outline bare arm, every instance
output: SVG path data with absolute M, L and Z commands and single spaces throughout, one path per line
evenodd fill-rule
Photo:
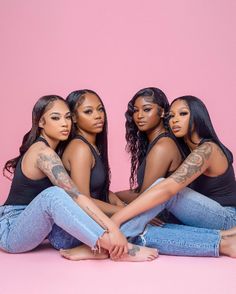
M 128 204 L 129 203 L 130 203 L 135 199 L 138 197 L 139 193 L 137 193 L 131 190 L 122 190 L 124 191 L 120 191 L 116 192 L 116 194 L 119 198 L 122 201 Z
M 69 167 L 72 179 L 81 193 L 86 196 L 100 208 L 105 214 L 110 216 L 122 209 L 116 205 L 115 205 L 93 198 L 90 193 L 90 184 L 91 170 L 94 164 L 94 159 L 90 149 L 85 143 L 79 140 L 75 140 L 71 142 L 71 143 L 65 151 L 62 160 L 65 165 L 69 163 Z
M 148 187 L 155 182 L 158 178 L 165 177 L 167 173 L 169 170 L 171 163 L 173 160 L 173 153 L 172 148 L 176 148 L 178 147 L 172 145 L 172 142 L 169 142 L 170 139 L 162 138 L 165 140 L 162 140 L 156 143 L 151 150 L 147 156 L 146 160 L 146 164 L 143 182 L 141 187 L 140 194 L 144 192 Z
M 113 230 L 117 230 L 117 228 L 111 220 L 104 214 L 100 210 L 92 201 L 85 196 L 80 193 L 66 171 L 58 155 L 50 148 L 45 146 L 41 148 L 37 156 L 36 163 L 37 167 L 49 178 L 53 185 L 59 186 L 59 187 L 63 188 L 74 201 L 89 215 L 99 224 L 105 229 L 110 231 Z
M 204 143 L 193 151 L 173 174 L 168 178 L 156 185 L 148 191 L 143 193 L 136 199 L 131 203 L 120 211 L 112 216 L 112 220 L 119 226 L 124 222 L 143 212 L 148 210 L 160 204 L 161 204 L 169 199 L 182 189 L 188 185 L 204 172 L 209 166 L 210 161 L 212 156 L 212 143 Z
M 120 191 L 116 193 L 121 200 L 127 203 L 131 203 L 135 199 L 160 177 L 165 177 L 168 171 L 170 166 L 173 159 L 173 154 L 172 149 L 177 148 L 174 142 L 170 139 L 163 138 L 166 139 L 160 141 L 155 144 L 147 156 L 143 182 L 141 187 L 140 194 L 130 190 Z

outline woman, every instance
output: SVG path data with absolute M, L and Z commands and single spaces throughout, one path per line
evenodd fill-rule
M 107 152 L 107 125 L 106 114 L 103 103 L 97 94 L 90 90 L 73 91 L 67 98 L 72 114 L 75 130 L 74 139 L 70 142 L 65 151 L 62 158 L 66 167 L 80 191 L 81 191 L 100 206 L 107 214 L 112 214 L 116 207 L 109 209 L 109 204 L 101 201 L 107 200 L 102 193 L 107 185 L 107 176 L 109 169 L 104 166 L 108 167 Z M 149 226 L 145 232 L 145 239 L 154 240 L 153 236 L 158 236 L 158 247 L 150 241 L 150 246 L 161 248 L 161 252 L 167 254 L 201 256 L 217 256 L 220 254 L 225 254 L 230 255 L 234 254 L 234 247 L 235 239 L 226 236 L 234 233 L 231 230 L 222 232 L 210 230 L 193 228 L 185 226 L 178 226 L 169 224 L 161 228 Z M 55 227 L 49 239 L 57 249 L 62 248 L 76 248 L 61 251 L 62 255 L 69 259 L 76 260 L 80 259 L 81 242 L 68 234 L 58 227 Z M 127 237 L 127 231 L 134 236 L 136 231 L 145 225 L 151 219 L 139 217 L 138 222 L 129 221 L 120 228 Z M 142 242 L 143 237 L 130 239 L 137 244 Z M 157 115 L 155 110 L 152 115 L 145 120 L 154 120 Z M 152 107 L 156 107 L 156 104 L 150 102 Z
M 143 192 L 160 177 L 166 177 L 175 171 L 182 161 L 183 160 L 181 152 L 174 137 L 169 131 L 166 117 L 169 110 L 169 104 L 166 95 L 159 89 L 154 87 L 150 87 L 139 90 L 129 102 L 125 117 L 126 115 L 126 130 L 127 150 L 130 154 L 131 158 L 130 190 L 126 191 L 121 191 L 116 193 L 120 199 L 128 203 L 135 199 L 139 194 Z M 160 215 L 162 220 L 179 223 L 177 219 L 166 211 Z
M 165 207 L 186 225 L 216 229 L 226 229 L 231 228 L 236 225 L 236 189 L 235 178 L 232 164 L 233 160 L 232 153 L 221 143 L 216 134 L 212 125 L 207 109 L 201 100 L 192 96 L 184 96 L 174 100 L 171 105 L 170 110 L 170 119 L 169 123 L 172 131 L 177 138 L 183 138 L 183 139 L 191 151 L 189 155 L 176 171 L 165 180 L 158 180 L 149 191 L 145 192 L 123 209 L 112 216 L 116 224 L 119 225 L 131 218 L 141 213 L 151 209 L 155 214 L 158 207 L 161 212 Z M 186 187 L 191 184 L 196 191 Z M 205 196 L 199 193 L 204 192 Z
M 123 207 L 124 205 L 115 194 L 109 191 L 110 177 L 110 170 L 108 161 L 107 140 L 107 115 L 102 101 L 98 95 L 92 90 L 85 89 L 74 91 L 68 95 L 66 99 L 71 111 L 73 124 L 72 139 L 67 146 L 62 157 L 63 164 L 80 192 L 87 196 L 92 201 L 105 213 L 110 216 Z M 65 249 L 74 247 L 82 244 L 81 242 L 70 235 L 58 226 L 55 225 L 49 237 L 51 244 L 57 249 Z M 66 257 L 68 252 L 61 250 L 61 254 Z M 77 260 L 81 254 L 77 251 Z M 79 246 L 80 250 L 85 247 Z
M 0 248 L 8 252 L 15 253 L 25 252 L 34 249 L 45 239 L 52 230 L 53 224 L 56 224 L 75 237 L 92 248 L 96 249 L 103 248 L 109 251 L 112 258 L 131 261 L 136 260 L 151 260 L 157 257 L 156 250 L 143 248 L 128 244 L 126 239 L 119 230 L 106 215 L 101 212 L 88 197 L 80 194 L 76 186 L 68 175 L 56 151 L 60 147 L 59 142 L 67 140 L 71 127 L 71 114 L 63 98 L 55 95 L 41 97 L 34 106 L 32 114 L 32 129 L 24 136 L 20 151 L 20 155 L 6 163 L 4 170 L 14 174 L 12 185 L 9 195 L 4 205 L 0 207 Z M 88 250 L 81 254 L 81 259 L 88 258 Z

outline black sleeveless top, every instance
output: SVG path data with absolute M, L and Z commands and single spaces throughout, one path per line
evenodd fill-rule
M 223 206 L 235 206 L 236 208 L 236 186 L 235 175 L 234 170 L 232 165 L 233 164 L 228 161 L 228 167 L 226 171 L 221 175 L 214 177 L 210 177 L 203 174 L 201 175 L 189 185 L 189 187 L 198 192 L 214 200 Z M 205 142 L 204 140 L 202 143 Z
M 86 144 L 87 144 L 90 149 L 95 160 L 95 164 L 91 170 L 90 179 L 90 193 L 93 198 L 108 202 L 107 201 L 108 199 L 108 192 L 106 189 L 106 174 L 105 167 L 102 161 L 101 157 L 93 146 L 83 137 L 79 135 L 78 135 L 74 138 L 77 139 L 81 140 Z
M 142 162 L 138 168 L 137 173 L 137 180 L 138 186 L 137 190 L 140 191 L 141 188 L 143 183 L 145 173 L 146 163 L 146 159 L 150 151 L 153 147 L 160 139 L 164 137 L 168 137 L 174 140 L 173 136 L 167 132 L 165 132 L 156 137 L 148 146 L 147 150 L 146 155 Z M 164 176 L 166 177 L 170 176 L 172 172 L 166 172 L 168 173 Z M 165 160 L 164 158 L 163 160 Z
M 33 180 L 27 177 L 23 174 L 21 165 L 22 163 L 23 155 L 19 160 L 16 166 L 13 179 L 8 197 L 4 205 L 27 205 L 41 192 L 45 189 L 51 186 L 52 186 L 52 184 L 48 177 L 43 178 L 38 180 Z M 41 137 L 39 137 L 36 141 L 35 143 L 40 141 L 44 142 L 48 147 L 49 145 L 45 139 Z

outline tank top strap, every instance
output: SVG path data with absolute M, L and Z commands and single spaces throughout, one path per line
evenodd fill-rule
M 99 157 L 99 155 L 95 148 L 94 149 L 93 145 L 88 142 L 84 137 L 80 135 L 76 135 L 75 138 L 76 139 L 82 140 L 84 143 L 88 145 L 92 153 L 96 160 L 96 157 Z
M 147 155 L 152 148 L 161 138 L 166 137 L 171 137 L 171 135 L 167 132 L 166 132 L 159 134 L 149 145 L 147 151 Z
M 40 136 L 36 139 L 35 143 L 38 142 L 43 142 L 49 147 L 51 146 L 49 144 L 46 140 L 46 139 Z

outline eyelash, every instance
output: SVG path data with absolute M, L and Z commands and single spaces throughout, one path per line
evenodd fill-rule
M 86 110 L 83 112 L 86 114 L 91 114 L 94 112 L 90 109 Z M 102 107 L 97 110 L 102 113 L 105 111 L 103 107 Z
M 188 112 L 180 112 L 179 115 L 182 116 L 188 115 Z M 173 114 L 169 114 L 168 118 L 170 119 L 174 117 L 174 115 Z
M 58 120 L 56 121 L 60 120 L 60 117 L 51 117 L 52 120 Z M 65 118 L 69 120 L 71 120 L 71 115 L 67 116 Z
M 147 108 L 143 109 L 144 112 L 148 112 L 152 110 L 152 108 Z M 134 108 L 133 113 L 137 113 L 138 111 L 139 110 L 135 109 Z

